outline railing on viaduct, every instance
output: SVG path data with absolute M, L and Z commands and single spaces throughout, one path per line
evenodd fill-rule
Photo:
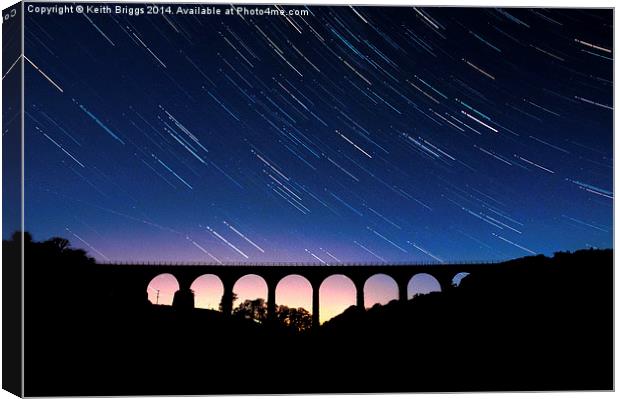
M 276 306 L 276 288 L 279 282 L 287 276 L 296 275 L 303 277 L 310 283 L 312 290 L 312 311 L 313 325 L 319 326 L 319 293 L 321 285 L 328 277 L 335 275 L 344 275 L 352 281 L 356 290 L 356 305 L 364 310 L 364 287 L 367 280 L 374 275 L 383 274 L 392 278 L 397 284 L 400 301 L 407 301 L 407 289 L 410 279 L 418 274 L 423 273 L 431 275 L 438 281 L 442 291 L 450 287 L 455 276 L 460 273 L 486 273 L 496 271 L 504 267 L 502 263 L 488 262 L 478 262 L 476 263 L 430 264 L 345 264 L 333 265 L 264 263 L 260 264 L 232 264 L 222 265 L 208 264 L 124 263 L 106 263 L 97 265 L 99 272 L 108 277 L 111 284 L 123 287 L 136 293 L 145 293 L 148 285 L 152 279 L 161 274 L 172 274 L 177 280 L 179 288 L 175 296 L 192 297 L 190 289 L 193 282 L 202 275 L 211 274 L 219 278 L 223 286 L 222 309 L 225 314 L 231 314 L 233 305 L 233 287 L 238 280 L 247 275 L 256 275 L 264 279 L 267 286 L 267 297 L 268 317 L 274 317 Z

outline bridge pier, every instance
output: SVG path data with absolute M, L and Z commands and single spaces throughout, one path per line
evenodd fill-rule
M 276 295 L 277 281 L 269 280 L 266 281 L 267 285 L 268 294 L 267 303 L 267 320 L 270 322 L 274 322 L 276 319 Z
M 408 291 L 407 293 L 408 288 L 409 278 L 406 278 L 401 277 L 397 278 L 394 279 L 397 283 L 398 289 L 399 301 L 403 303 L 406 303 L 408 299 Z
M 353 280 L 356 290 L 356 306 L 358 310 L 363 311 L 365 310 L 364 295 L 364 287 L 366 279 L 365 278 L 361 278 L 359 279 L 355 279 Z
M 361 289 L 358 288 L 357 291 L 356 305 L 358 309 L 362 311 L 365 310 L 365 305 L 364 294 L 363 285 Z
M 224 315 L 229 316 L 232 314 L 233 306 L 233 295 L 234 279 L 233 281 L 222 279 L 223 289 L 223 294 L 221 302 L 221 310 Z
M 312 290 L 312 327 L 315 329 L 320 326 L 320 318 L 319 313 L 320 305 L 319 301 L 320 293 L 320 283 L 315 283 L 311 282 Z
M 433 277 L 437 280 L 440 286 L 442 292 L 445 292 L 451 289 L 453 286 L 452 282 L 454 278 L 455 274 L 451 273 L 432 273 Z

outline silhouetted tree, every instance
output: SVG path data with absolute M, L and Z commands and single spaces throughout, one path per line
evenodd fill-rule
M 247 319 L 252 319 L 261 322 L 265 320 L 267 316 L 267 304 L 263 298 L 258 298 L 254 300 L 246 300 L 237 306 L 233 311 L 233 315 L 243 317 Z
M 223 295 L 219 304 L 218 309 L 221 312 L 225 311 L 224 310 L 224 295 Z M 231 302 L 233 303 L 238 299 L 238 295 L 237 294 L 233 292 Z
M 276 308 L 278 322 L 283 326 L 287 327 L 299 332 L 309 330 L 312 326 L 312 317 L 311 313 L 302 307 L 296 308 L 290 308 L 284 305 L 281 305 Z
M 303 308 L 290 308 L 284 305 L 276 306 L 276 319 L 280 325 L 298 332 L 309 330 L 312 325 L 312 317 L 310 312 Z M 237 306 L 233 311 L 233 315 L 262 322 L 266 320 L 268 315 L 267 310 L 267 303 L 262 297 L 254 300 L 246 300 Z
M 21 231 L 17 231 L 12 234 L 11 239 L 12 243 L 17 243 L 21 241 Z M 32 242 L 32 235 L 27 231 L 23 233 L 24 237 L 24 241 L 27 245 L 28 244 Z
M 68 249 L 70 247 L 70 243 L 69 240 L 59 237 L 53 237 L 45 242 L 61 253 Z

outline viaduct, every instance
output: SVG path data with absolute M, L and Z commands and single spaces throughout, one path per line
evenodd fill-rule
M 312 286 L 312 311 L 313 325 L 319 326 L 319 291 L 324 280 L 333 275 L 344 275 L 352 281 L 356 290 L 356 304 L 360 309 L 364 309 L 364 286 L 367 280 L 374 275 L 381 274 L 391 277 L 397 284 L 400 301 L 407 301 L 407 286 L 413 276 L 424 272 L 432 276 L 439 282 L 442 292 L 452 286 L 454 277 L 460 273 L 495 273 L 508 266 L 501 263 L 434 264 L 380 265 L 313 265 L 303 264 L 276 265 L 215 265 L 193 264 L 115 264 L 98 264 L 99 274 L 105 276 L 110 285 L 116 290 L 145 300 L 148 283 L 157 276 L 166 273 L 173 275 L 178 281 L 179 289 L 175 294 L 175 303 L 184 307 L 193 307 L 193 295 L 190 290 L 192 283 L 200 276 L 210 274 L 217 276 L 223 284 L 222 306 L 224 314 L 231 314 L 233 305 L 233 287 L 238 280 L 247 275 L 256 275 L 264 279 L 267 286 L 267 305 L 268 317 L 274 317 L 276 306 L 276 287 L 283 278 L 293 275 L 304 277 Z

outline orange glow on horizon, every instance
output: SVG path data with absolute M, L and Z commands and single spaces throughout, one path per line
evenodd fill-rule
M 233 292 L 237 295 L 237 300 L 234 301 L 233 308 L 237 307 L 238 305 L 246 300 L 253 300 L 261 298 L 267 301 L 267 295 L 268 291 L 266 281 L 261 277 L 254 274 L 250 274 L 242 277 L 236 282 L 233 288 Z
M 301 307 L 310 312 L 312 312 L 312 289 L 311 285 L 306 278 L 298 275 L 289 275 L 281 280 L 278 284 L 276 290 L 276 303 L 279 305 L 284 305 L 290 308 L 297 308 Z
M 190 288 L 194 293 L 194 304 L 195 308 L 219 310 L 219 306 L 223 293 L 223 285 L 219 277 L 212 274 L 208 274 L 199 277 L 193 282 Z
M 356 288 L 352 281 L 344 275 L 332 275 L 322 282 L 319 290 L 320 300 L 320 320 L 321 324 L 340 314 L 349 307 L 356 304 Z M 276 304 L 294 308 L 301 307 L 312 313 L 312 287 L 306 278 L 298 275 L 289 275 L 281 280 L 276 287 Z M 190 288 L 194 293 L 194 306 L 198 308 L 218 310 L 223 293 L 223 285 L 218 276 L 208 274 L 199 277 L 193 282 Z M 364 299 L 366 308 L 370 308 L 377 303 L 384 305 L 398 298 L 398 288 L 396 282 L 389 276 L 382 274 L 378 274 L 369 278 L 364 285 Z M 148 298 L 151 303 L 162 305 L 172 305 L 175 292 L 179 289 L 179 285 L 174 275 L 165 273 L 157 276 L 151 280 L 147 287 Z M 267 301 L 268 294 L 267 285 L 263 278 L 257 275 L 251 274 L 239 278 L 233 288 L 233 292 L 237 295 L 237 299 L 233 304 L 233 309 L 244 301 L 261 298 Z M 441 290 L 439 283 L 432 275 L 421 273 L 412 277 L 407 286 L 408 298 L 412 298 L 416 294 L 424 294 Z
M 319 293 L 320 297 L 320 308 L 319 312 L 321 324 L 340 314 L 349 307 L 356 304 L 356 290 L 354 284 L 348 277 L 341 275 L 333 275 L 324 280 L 321 285 Z
M 173 298 L 175 293 L 179 288 L 179 285 L 175 277 L 171 274 L 165 273 L 166 274 L 161 274 L 152 279 L 147 287 L 148 299 L 152 304 L 167 305 L 172 305 Z

